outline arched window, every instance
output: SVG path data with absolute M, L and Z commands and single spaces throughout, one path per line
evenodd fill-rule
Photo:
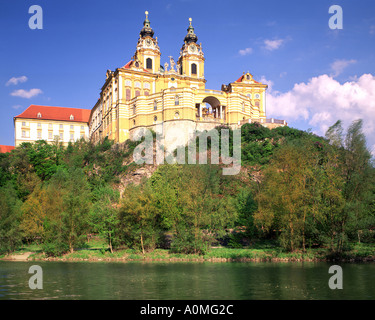
M 133 107 L 133 116 L 136 112 L 136 104 L 134 104 Z
M 195 74 L 196 76 L 197 72 L 197 66 L 194 62 L 192 65 L 191 63 L 191 74 Z
M 179 105 L 179 97 L 177 94 L 175 97 L 175 106 Z
M 146 61 L 146 69 L 152 69 L 152 59 L 151 58 L 147 58 Z
M 157 110 L 157 100 L 154 100 L 154 110 Z
M 136 97 L 140 96 L 140 91 L 138 90 L 135 91 L 135 95 Z
M 70 120 L 74 120 L 74 117 L 71 113 L 70 118 Z
M 250 80 L 250 75 L 247 75 L 246 78 L 248 80 Z

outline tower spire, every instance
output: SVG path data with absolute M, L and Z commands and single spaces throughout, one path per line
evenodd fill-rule
M 184 41 L 188 43 L 194 42 L 195 43 L 197 42 L 198 38 L 194 32 L 194 27 L 192 25 L 192 18 L 189 18 L 189 25 L 188 30 L 187 28 L 188 33 L 185 37 Z
M 146 15 L 145 19 L 143 23 L 143 27 L 140 33 L 141 38 L 143 38 L 147 36 L 151 36 L 149 37 L 153 38 L 154 32 L 150 25 L 150 20 L 149 22 L 148 16 L 149 12 L 147 11 L 145 11 L 145 15 Z

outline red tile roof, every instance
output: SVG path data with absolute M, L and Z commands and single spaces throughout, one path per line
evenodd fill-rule
M 132 65 L 132 63 L 135 61 L 131 60 L 121 68 L 127 69 L 131 69 Z M 145 72 L 149 72 L 148 70 L 143 68 L 144 73 Z
M 14 118 L 37 119 L 48 120 L 67 121 L 80 122 L 84 122 L 88 123 L 91 111 L 90 109 L 67 108 L 65 107 L 41 106 L 39 105 L 30 105 L 26 110 Z M 75 118 L 71 121 L 71 115 Z M 40 117 L 37 116 L 40 112 Z
M 15 148 L 16 147 L 12 146 L 0 145 L 0 153 L 5 153 L 9 152 Z
M 236 82 L 242 82 L 245 75 L 242 75 L 240 78 L 235 81 Z M 260 84 L 261 83 L 253 79 L 251 80 L 255 82 L 254 83 Z
M 240 78 L 235 81 L 236 82 L 242 82 L 242 80 L 244 76 L 243 74 Z

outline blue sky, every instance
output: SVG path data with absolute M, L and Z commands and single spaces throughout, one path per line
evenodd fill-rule
M 162 53 L 161 63 L 167 62 L 170 54 L 177 60 L 189 22 L 187 18 L 192 17 L 196 34 L 205 54 L 205 76 L 207 80 L 206 88 L 217 89 L 239 78 L 244 71 L 250 71 L 256 79 L 268 83 L 270 87 L 267 96 L 267 116 L 287 120 L 290 126 L 306 130 L 310 128 L 320 135 L 339 118 L 347 125 L 357 118 L 363 118 L 370 149 L 375 147 L 375 2 L 370 0 L 306 0 L 230 1 L 162 0 L 158 1 L 34 0 L 0 0 L 0 144 L 14 145 L 13 118 L 32 104 L 85 108 L 91 109 L 99 97 L 100 88 L 104 84 L 106 69 L 114 70 L 128 62 L 134 53 L 137 40 L 147 11 Z M 30 5 L 40 5 L 43 10 L 43 30 L 31 30 L 27 24 L 31 16 L 28 12 Z M 343 30 L 331 30 L 327 23 L 331 16 L 328 12 L 330 5 L 340 5 L 343 10 Z

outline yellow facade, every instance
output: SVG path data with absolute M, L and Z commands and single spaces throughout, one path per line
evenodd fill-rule
M 236 128 L 246 122 L 255 121 L 266 123 L 265 92 L 268 86 L 255 81 L 250 73 L 245 73 L 235 82 L 222 86 L 221 90 L 209 90 L 205 88 L 204 67 L 205 60 L 201 44 L 197 43 L 197 39 L 191 20 L 177 62 L 171 57 L 164 65 L 160 64 L 161 53 L 146 11 L 146 18 L 140 33 L 135 53 L 130 61 L 124 66 L 113 71 L 107 70 L 107 78 L 102 88 L 100 97 L 92 110 L 89 123 L 90 135 L 93 141 L 98 141 L 106 136 L 116 142 L 123 142 L 132 137 L 136 130 L 142 128 L 154 129 L 156 126 L 170 124 L 188 126 L 194 129 L 210 129 L 221 124 Z

